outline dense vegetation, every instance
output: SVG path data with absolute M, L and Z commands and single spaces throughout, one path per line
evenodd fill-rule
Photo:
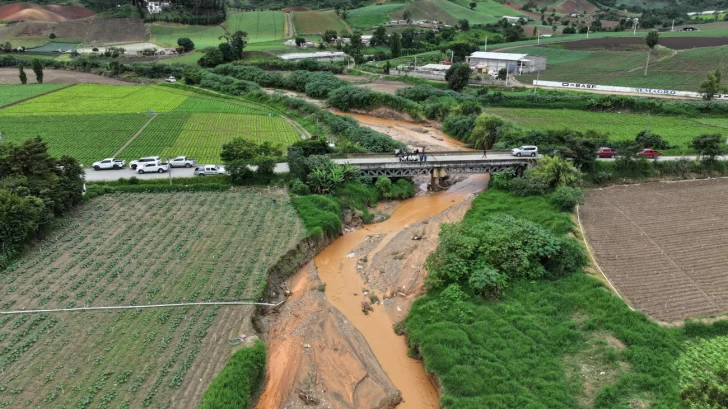
M 223 370 L 211 383 L 203 397 L 200 409 L 248 409 L 252 407 L 255 395 L 259 390 L 265 378 L 266 352 L 265 344 L 258 339 L 252 346 L 242 348 L 234 352 Z
M 5 267 L 14 257 L 18 255 L 28 241 L 39 236 L 42 231 L 53 224 L 54 218 L 68 212 L 81 201 L 83 186 L 83 171 L 77 160 L 69 156 L 54 158 L 48 154 L 47 146 L 39 137 L 19 143 L 0 142 L 0 268 Z
M 497 300 L 492 293 L 473 293 L 467 286 L 453 283 L 440 288 L 431 288 L 426 296 L 416 301 L 405 323 L 406 333 L 413 354 L 424 359 L 426 370 L 436 376 L 444 392 L 441 401 L 442 408 L 572 408 L 576 407 L 619 408 L 645 404 L 655 408 L 679 408 L 684 385 L 679 384 L 675 366 L 685 341 L 726 334 L 724 321 L 710 326 L 689 324 L 684 330 L 663 328 L 640 313 L 631 311 L 621 300 L 604 289 L 600 282 L 580 272 L 567 274 L 538 279 L 513 279 Z M 502 191 L 490 191 L 478 196 L 460 226 L 444 230 L 446 237 L 456 229 L 477 232 L 477 227 L 507 216 L 524 226 L 533 223 L 556 237 L 562 237 L 574 227 L 567 213 L 561 213 L 548 196 L 515 197 Z M 479 249 L 469 235 L 461 235 L 461 254 L 469 244 Z M 441 245 L 432 257 L 450 257 L 444 253 L 447 246 Z M 478 256 L 489 262 L 493 259 L 485 248 Z M 519 252 L 509 254 L 508 259 L 517 262 Z M 712 399 L 697 392 L 701 399 Z

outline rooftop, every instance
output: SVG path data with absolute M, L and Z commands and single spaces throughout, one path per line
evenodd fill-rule
M 317 58 L 343 57 L 346 54 L 343 52 L 316 52 L 312 53 L 294 53 L 284 54 L 279 57 L 285 60 L 294 59 Z
M 475 52 L 469 56 L 472 58 L 482 59 L 503 60 L 517 61 L 527 57 L 527 54 L 500 53 L 494 52 Z

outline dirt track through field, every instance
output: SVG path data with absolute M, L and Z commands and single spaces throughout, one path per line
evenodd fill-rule
M 669 321 L 728 312 L 728 277 L 725 273 L 725 250 L 728 246 L 728 218 L 725 214 L 725 203 L 728 196 L 728 179 L 621 186 L 589 191 L 581 213 L 587 239 L 602 270 L 631 305 L 658 320 Z

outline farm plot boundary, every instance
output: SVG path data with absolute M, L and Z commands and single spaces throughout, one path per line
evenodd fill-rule
M 725 198 L 728 193 L 728 179 L 667 183 L 655 183 L 632 186 L 622 186 L 589 191 L 586 196 L 586 204 L 580 209 L 586 237 L 603 272 L 631 305 L 658 320 L 671 321 L 694 317 L 715 315 L 728 311 L 728 279 L 725 275 L 725 266 L 721 258 L 728 243 L 728 219 L 722 211 Z

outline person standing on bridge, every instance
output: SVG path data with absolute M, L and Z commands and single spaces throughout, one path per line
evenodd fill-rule
M 423 147 L 420 155 L 420 161 L 426 161 L 425 148 L 426 147 Z
M 483 156 L 481 157 L 486 158 L 487 156 L 487 145 L 484 144 L 483 151 Z

